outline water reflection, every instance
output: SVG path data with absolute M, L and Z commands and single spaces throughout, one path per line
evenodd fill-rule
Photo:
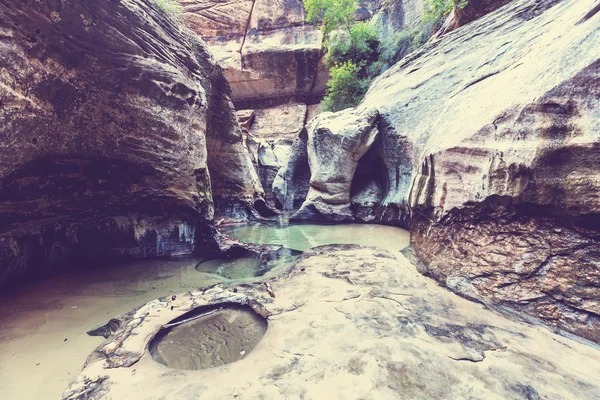
M 324 225 L 302 224 L 295 225 L 250 223 L 249 224 L 228 226 L 220 229 L 225 233 L 240 240 L 252 243 L 282 245 L 288 248 L 301 251 L 317 246 L 329 244 L 354 244 L 379 247 L 393 252 L 397 252 L 408 246 L 410 237 L 408 231 L 396 227 L 379 225 L 359 224 Z

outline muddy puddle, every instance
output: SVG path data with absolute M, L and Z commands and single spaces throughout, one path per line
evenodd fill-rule
M 197 315 L 184 315 L 159 332 L 150 344 L 149 348 L 152 356 L 158 362 L 171 368 L 191 370 L 196 370 L 214 367 L 234 362 L 243 358 L 250 353 L 264 335 L 267 329 L 267 322 L 249 307 L 216 306 L 210 308 L 204 307 L 197 311 Z

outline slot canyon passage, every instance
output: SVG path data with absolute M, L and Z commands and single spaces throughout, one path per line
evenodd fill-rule
M 253 0 L 0 0 L 0 399 L 600 399 L 600 14 L 600 0 L 363 0 L 351 3 L 348 26 L 377 31 L 368 43 L 369 57 L 332 62 L 343 27 L 330 33 L 326 19 L 310 18 L 310 3 L 336 7 L 341 1 Z M 354 91 L 365 96 L 328 112 L 350 61 L 357 62 Z

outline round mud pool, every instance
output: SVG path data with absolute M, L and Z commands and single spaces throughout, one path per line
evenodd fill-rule
M 234 362 L 244 358 L 258 343 L 267 330 L 267 321 L 249 307 L 229 304 L 201 307 L 185 314 L 174 320 L 161 329 L 150 343 L 149 349 L 152 356 L 156 361 L 171 368 L 191 370 L 205 369 Z

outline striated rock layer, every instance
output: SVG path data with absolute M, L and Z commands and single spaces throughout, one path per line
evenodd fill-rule
M 418 273 L 404 257 L 379 249 L 348 245 L 321 246 L 307 251 L 293 267 L 266 281 L 227 288 L 213 287 L 156 300 L 111 321 L 119 328 L 90 355 L 83 370 L 63 395 L 63 399 L 218 399 L 229 398 L 252 399 L 424 399 L 550 399 L 595 398 L 599 397 L 600 350 L 553 334 L 545 329 L 509 320 L 474 303 L 456 296 Z M 268 320 L 268 329 L 256 346 L 240 351 L 233 332 L 220 330 L 199 346 L 190 345 L 190 353 L 195 354 L 218 348 L 224 358 L 230 357 L 229 348 L 238 351 L 241 359 L 233 363 L 199 371 L 172 369 L 156 362 L 148 351 L 148 344 L 164 324 L 185 318 L 190 310 L 202 311 L 230 305 L 246 305 Z
M 93 1 L 76 0 L 56 1 L 0 0 L 0 284 L 90 260 L 181 254 L 215 247 L 210 223 L 214 215 L 213 196 L 223 201 L 249 204 L 263 192 L 242 141 L 242 136 L 229 95 L 230 88 L 205 46 L 197 37 L 163 12 L 153 0 Z
M 225 75 L 232 87 L 232 98 L 239 109 L 256 108 L 258 103 L 264 107 L 290 99 L 294 99 L 305 102 L 321 96 L 324 92 L 328 74 L 322 60 L 322 33 L 319 28 L 305 23 L 305 14 L 303 2 L 296 0 L 227 0 L 223 1 L 203 0 L 178 0 L 183 8 L 183 20 L 187 26 L 204 39 L 220 64 L 224 69 Z
M 412 245 L 431 276 L 469 298 L 505 305 L 587 338 L 600 342 L 600 94 L 600 58 L 596 44 L 600 42 L 600 12 L 593 0 L 515 0 L 496 11 L 431 42 L 398 63 L 374 82 L 360 107 L 318 117 L 307 131 L 308 154 L 317 154 L 317 160 L 311 160 L 310 193 L 296 219 L 334 220 L 347 214 L 350 207 L 355 219 L 402 225 L 412 228 Z M 380 115 L 369 149 L 356 146 L 356 138 L 367 120 L 362 116 L 375 111 Z M 330 164 L 330 158 L 347 161 L 344 170 L 316 168 L 316 164 Z M 331 120 L 348 121 L 359 118 L 360 129 L 349 129 L 343 124 L 330 124 Z M 348 176 L 352 168 L 357 168 L 349 189 Z M 338 135 L 336 142 L 320 139 Z M 360 160 L 350 162 L 351 157 L 363 155 Z M 320 212 L 304 213 L 307 208 Z

